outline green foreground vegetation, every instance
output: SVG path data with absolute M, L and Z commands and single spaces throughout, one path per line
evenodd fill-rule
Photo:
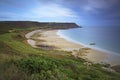
M 27 32 L 31 31 L 36 29 L 36 27 L 28 27 L 23 29 L 21 28 L 15 28 L 15 25 L 13 30 L 12 27 L 6 27 L 6 31 L 4 27 L 0 28 L 1 33 L 0 36 L 0 80 L 119 80 L 120 78 L 120 73 L 118 72 L 108 71 L 110 70 L 104 69 L 108 67 L 107 65 L 95 64 L 89 63 L 88 65 L 88 62 L 82 59 L 78 58 L 76 58 L 70 55 L 69 52 L 62 51 L 48 50 L 36 49 L 32 47 L 25 42 L 26 40 L 24 36 Z M 2 31 L 3 28 L 3 33 Z M 13 31 L 10 31 L 11 30 Z

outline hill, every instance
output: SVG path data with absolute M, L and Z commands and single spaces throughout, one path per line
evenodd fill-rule
M 0 21 L 0 33 L 3 32 L 8 32 L 8 30 L 10 30 L 11 28 L 11 30 L 15 28 L 19 28 L 23 29 L 24 28 L 28 28 L 33 27 L 31 28 L 45 29 L 66 29 L 73 28 L 77 28 L 81 27 L 74 23 L 63 23 L 49 22 L 41 22 L 27 21 Z
M 27 44 L 26 42 L 26 38 L 24 37 L 26 33 L 36 29 L 65 29 L 79 27 L 74 23 L 59 23 L 59 27 L 57 27 L 58 25 L 58 23 L 46 23 L 30 22 L 25 22 L 12 21 L 8 22 L 0 22 L 0 32 L 3 34 L 0 34 L 0 80 L 119 80 L 120 78 L 120 74 L 119 72 L 111 71 L 111 68 L 109 71 L 109 67 L 111 67 L 107 64 L 101 65 L 103 64 L 94 64 L 85 60 L 81 59 L 82 58 L 77 58 L 71 55 L 70 52 L 64 51 L 50 50 L 46 50 L 34 48 Z M 47 24 L 52 25 L 54 24 L 54 27 L 51 26 L 43 27 L 44 24 L 44 26 Z M 70 27 L 69 25 L 74 25 L 74 27 Z M 35 27 L 38 23 L 40 25 L 36 27 Z M 68 25 L 67 27 L 65 26 Z

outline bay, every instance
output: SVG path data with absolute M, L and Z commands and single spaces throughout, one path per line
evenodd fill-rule
M 113 54 L 115 53 L 120 54 L 120 27 L 118 26 L 106 26 L 98 27 L 94 26 L 90 27 L 91 26 L 84 26 L 86 27 L 78 28 L 71 29 L 65 30 L 60 30 L 58 31 L 58 35 L 62 36 L 61 37 L 73 42 L 84 45 L 85 46 L 101 50 L 106 51 L 110 53 L 114 53 Z M 94 44 L 96 45 L 89 45 L 91 44 L 95 43 Z

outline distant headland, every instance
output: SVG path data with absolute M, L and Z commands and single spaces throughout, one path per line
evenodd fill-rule
M 43 29 L 47 29 L 45 28 L 50 29 L 52 29 L 50 28 L 55 29 L 64 29 L 75 28 L 79 28 L 82 26 L 78 26 L 76 23 L 70 22 L 42 22 L 28 21 L 0 21 L 0 27 L 11 27 L 9 26 L 14 27 L 23 28 L 27 28 L 31 26 L 33 27 L 37 27 L 41 29 L 42 28 Z

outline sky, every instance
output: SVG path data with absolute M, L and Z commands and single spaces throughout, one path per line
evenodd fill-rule
M 115 25 L 120 26 L 120 0 L 0 0 L 0 21 L 31 21 L 48 22 L 74 22 L 80 25 L 85 26 L 117 26 Z

